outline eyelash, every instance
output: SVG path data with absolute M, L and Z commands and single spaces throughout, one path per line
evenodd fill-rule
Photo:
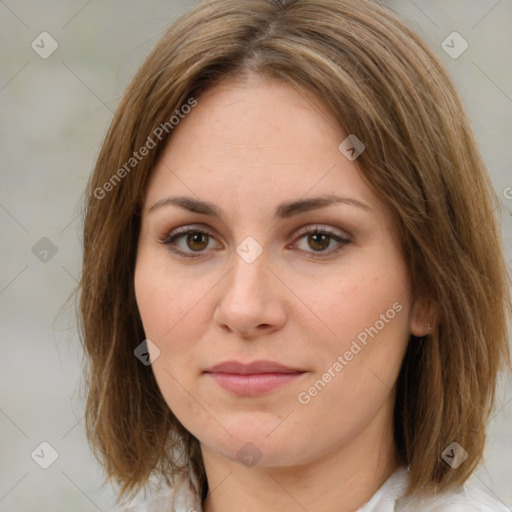
M 191 227 L 177 228 L 173 233 L 166 235 L 159 240 L 159 242 L 167 247 L 171 252 L 187 258 L 194 258 L 201 257 L 205 251 L 199 251 L 195 254 L 188 253 L 176 248 L 174 243 L 176 239 L 191 234 L 199 234 L 206 235 L 212 238 L 215 238 L 207 231 Z M 308 235 L 313 234 L 327 235 L 332 239 L 341 244 L 339 247 L 326 251 L 319 251 L 315 252 L 305 251 L 303 252 L 310 253 L 310 258 L 325 258 L 336 254 L 342 250 L 345 246 L 352 242 L 328 229 L 319 227 L 314 227 L 300 233 L 297 241 Z

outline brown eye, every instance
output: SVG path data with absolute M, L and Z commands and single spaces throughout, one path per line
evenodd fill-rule
M 306 253 L 313 258 L 320 258 L 330 256 L 340 251 L 347 245 L 351 243 L 349 239 L 336 232 L 330 231 L 329 229 L 320 227 L 310 228 L 302 232 L 293 247 L 298 246 L 301 251 Z M 300 247 L 302 239 L 304 238 L 306 247 Z M 334 242 L 334 248 L 329 248 L 331 242 Z
M 160 239 L 160 243 L 164 244 L 172 252 L 181 256 L 194 258 L 206 253 L 211 240 L 214 240 L 213 236 L 208 232 L 195 228 L 180 228 Z
M 196 251 L 200 251 L 206 248 L 208 244 L 208 239 L 209 235 L 207 233 L 199 232 L 194 232 L 194 233 L 186 235 L 186 241 L 187 245 L 191 250 Z
M 321 251 L 325 249 L 329 246 L 329 243 L 332 236 L 321 233 L 314 233 L 308 235 L 308 242 L 310 245 L 310 247 L 316 251 Z

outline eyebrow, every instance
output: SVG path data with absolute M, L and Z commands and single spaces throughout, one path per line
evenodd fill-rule
M 354 198 L 337 196 L 332 194 L 326 194 L 321 196 L 285 202 L 277 206 L 274 212 L 274 216 L 281 219 L 288 218 L 301 213 L 339 203 L 357 207 L 367 211 L 373 211 L 368 205 L 361 201 Z M 148 211 L 148 213 L 152 212 L 161 207 L 171 205 L 175 205 L 192 212 L 217 217 L 223 220 L 225 215 L 223 210 L 214 204 L 204 201 L 184 196 L 171 196 L 158 200 Z

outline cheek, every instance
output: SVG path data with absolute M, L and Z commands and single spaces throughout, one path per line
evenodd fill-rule
M 145 334 L 158 348 L 158 357 L 153 357 L 151 366 L 158 385 L 168 405 L 179 419 L 200 415 L 201 411 L 197 403 L 184 389 L 190 389 L 191 370 L 195 357 L 193 343 L 183 343 L 183 332 L 188 332 L 189 336 L 193 337 L 194 322 L 193 307 L 197 300 L 186 286 L 181 287 L 180 278 L 155 263 L 155 258 L 150 259 L 150 254 L 141 251 L 138 256 L 134 277 L 135 294 Z
M 199 345 L 206 321 L 211 315 L 207 312 L 208 302 L 204 298 L 211 285 L 207 279 L 197 279 L 191 287 L 190 278 L 185 272 L 179 272 L 162 259 L 160 254 L 153 254 L 149 251 L 141 251 L 135 270 L 134 284 L 137 303 L 146 338 L 152 341 L 158 349 L 158 356 L 152 365 L 156 379 L 166 397 L 177 397 L 184 394 L 178 383 L 185 385 L 190 389 L 191 383 L 196 376 L 193 370 L 197 368 L 201 355 Z
M 145 265 L 145 259 L 141 258 L 137 263 L 135 270 L 134 283 L 136 299 L 139 311 L 146 336 L 156 342 L 161 338 L 167 314 L 168 301 L 167 300 L 166 288 L 159 278 L 160 274 L 157 272 L 151 272 L 149 265 Z
M 296 292 L 316 315 L 314 326 L 326 334 L 326 338 L 338 343 L 338 349 L 378 322 L 378 328 L 385 320 L 385 331 L 391 331 L 390 327 L 403 331 L 403 325 L 407 324 L 408 292 L 406 285 L 406 275 L 400 261 L 376 262 L 361 260 L 356 264 L 341 270 L 335 278 L 326 277 L 322 283 L 317 282 L 312 288 L 310 282 L 297 279 Z M 393 309 L 395 303 L 401 305 Z M 398 315 L 396 309 L 402 310 Z M 385 315 L 382 321 L 380 315 Z M 300 286 L 301 281 L 304 285 Z
M 171 338 L 170 334 L 181 319 L 186 317 L 193 307 L 194 303 L 194 291 L 187 287 L 178 273 L 172 272 L 156 257 L 152 257 L 149 251 L 141 251 L 138 257 L 134 277 L 134 283 L 136 299 L 143 326 L 147 337 L 154 340 L 158 345 Z
M 406 268 L 396 252 L 390 250 L 383 258 L 359 258 L 357 262 L 341 272 L 336 280 L 326 281 L 320 293 L 309 294 L 313 310 L 318 311 L 325 336 L 311 335 L 309 343 L 313 342 L 314 346 L 308 345 L 310 352 L 315 353 L 317 373 L 313 376 L 309 385 L 316 386 L 311 393 L 321 395 L 313 407 L 318 413 L 325 408 L 334 411 L 358 410 L 362 417 L 377 408 L 394 386 L 409 339 L 409 303 Z

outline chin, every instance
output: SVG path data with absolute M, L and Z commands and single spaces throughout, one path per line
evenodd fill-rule
M 280 433 L 272 431 L 276 426 L 275 421 L 271 428 L 258 428 L 252 425 L 246 429 L 228 429 L 233 437 L 226 436 L 221 439 L 209 439 L 206 444 L 221 457 L 244 465 L 248 467 L 279 467 L 294 466 L 304 464 L 315 459 L 314 454 L 308 453 L 306 448 L 311 447 L 313 443 L 297 439 L 297 435 L 285 429 Z

